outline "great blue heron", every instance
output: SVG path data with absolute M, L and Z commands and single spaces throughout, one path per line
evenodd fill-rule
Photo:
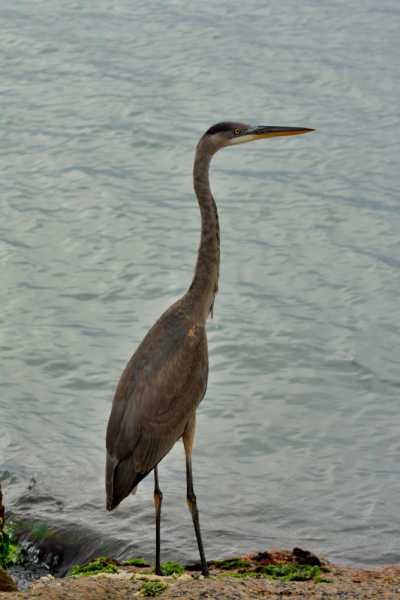
M 208 375 L 208 355 L 206 331 L 206 321 L 213 308 L 218 287 L 220 254 L 220 236 L 217 209 L 209 186 L 209 167 L 213 155 L 222 148 L 264 138 L 302 134 L 315 130 L 291 127 L 255 127 L 244 123 L 222 122 L 211 127 L 201 138 L 196 149 L 193 174 L 194 187 L 201 213 L 201 238 L 193 280 L 186 294 L 166 311 L 149 331 L 124 369 L 115 393 L 106 435 L 106 479 L 107 509 L 112 510 L 131 492 L 135 493 L 137 485 L 153 470 L 155 479 L 154 495 L 156 512 L 156 574 L 162 575 L 160 564 L 160 522 L 162 495 L 158 481 L 157 465 L 182 436 L 186 457 L 187 487 L 187 500 L 192 517 L 198 544 L 203 575 L 209 574 L 202 543 L 196 499 L 193 488 L 191 454 L 195 431 L 196 411 L 206 391 Z

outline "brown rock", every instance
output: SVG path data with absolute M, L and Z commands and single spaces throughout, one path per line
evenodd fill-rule
M 18 591 L 18 587 L 17 586 L 8 573 L 1 566 L 0 568 L 0 592 L 14 592 Z
M 257 563 L 263 563 L 266 561 L 271 559 L 271 556 L 269 552 L 265 551 L 263 552 L 259 552 L 253 555 L 251 555 L 252 557 L 252 561 L 256 562 Z
M 256 577 L 235 578 L 230 576 L 216 579 L 209 579 L 178 581 L 169 581 L 170 587 L 159 595 L 160 600 L 250 600 L 281 600 L 290 596 L 290 600 L 400 600 L 400 566 L 388 565 L 368 571 L 329 563 L 325 559 L 319 558 L 331 571 L 320 574 L 333 583 L 292 581 L 286 582 Z M 89 577 L 82 576 L 73 578 L 42 580 L 36 581 L 28 591 L 15 593 L 0 593 L 0 600 L 133 600 L 135 592 L 140 590 L 141 582 Z M 293 564 L 297 554 L 291 551 L 277 551 L 271 550 L 269 559 L 264 556 L 259 556 L 260 561 L 271 560 L 278 564 Z M 313 553 L 306 553 L 309 561 Z M 134 567 L 130 567 L 128 572 L 135 571 Z M 261 553 L 253 553 L 253 558 Z
M 360 585 L 337 582 L 333 584 L 302 582 L 284 582 L 262 579 L 251 578 L 237 579 L 228 577 L 215 580 L 195 580 L 173 586 L 160 595 L 160 600 L 259 600 L 263 598 L 267 600 L 281 600 L 285 598 L 292 600 L 399 600 L 399 595 L 396 588 L 391 586 L 380 585 L 370 582 Z
M 321 566 L 321 562 L 319 558 L 313 553 L 309 551 L 303 550 L 299 548 L 293 548 L 293 554 L 296 560 L 296 564 L 300 565 Z
M 160 594 L 160 600 L 258 600 L 279 600 L 290 597 L 290 600 L 399 600 L 399 582 L 400 566 L 387 566 L 376 571 L 366 571 L 330 564 L 332 571 L 327 575 L 334 583 L 294 582 L 284 582 L 265 579 L 224 577 L 218 579 L 181 581 L 171 582 L 171 587 Z M 0 593 L 0 600 L 133 600 L 133 593 L 140 589 L 140 582 L 84 577 L 78 577 L 34 582 L 29 591 L 10 594 Z M 356 584 L 352 581 L 356 573 L 361 582 Z
M 24 599 L 39 600 L 112 600 L 131 600 L 134 598 L 133 593 L 141 589 L 141 584 L 134 581 L 119 581 L 94 577 L 78 576 L 80 577 L 44 580 L 39 580 L 35 582 L 30 586 L 29 590 L 10 595 L 0 594 L 0 600 L 20 600 Z

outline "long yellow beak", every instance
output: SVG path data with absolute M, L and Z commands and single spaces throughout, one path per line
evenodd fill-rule
M 287 136 L 298 135 L 312 132 L 316 131 L 314 129 L 294 127 L 284 127 L 262 126 L 256 126 L 258 127 L 253 127 L 242 134 L 246 135 L 252 135 L 254 140 L 259 139 L 275 137 L 283 136 Z

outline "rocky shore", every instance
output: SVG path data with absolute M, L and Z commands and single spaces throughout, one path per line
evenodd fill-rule
M 155 595 L 161 599 L 204 600 L 261 599 L 272 600 L 288 596 L 291 600 L 300 599 L 359 600 L 363 599 L 400 600 L 400 566 L 391 565 L 368 570 L 359 569 L 333 564 L 314 554 L 297 548 L 292 551 L 276 551 L 260 552 L 220 561 L 210 561 L 209 566 L 212 577 L 206 579 L 202 578 L 198 565 L 189 565 L 183 568 L 173 562 L 165 565 L 176 565 L 176 573 L 162 577 L 154 575 L 149 566 L 121 564 L 113 559 L 102 559 L 76 570 L 76 576 L 61 579 L 43 578 L 35 582 L 25 591 L 0 592 L 0 600 L 36 599 L 63 600 L 77 599 L 86 600 L 124 600 Z M 87 569 L 92 569 L 92 575 L 86 575 Z

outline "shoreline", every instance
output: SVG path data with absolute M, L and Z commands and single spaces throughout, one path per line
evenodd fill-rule
M 388 565 L 367 570 L 334 564 L 310 552 L 296 548 L 291 551 L 275 551 L 257 552 L 221 561 L 209 561 L 212 577 L 203 579 L 199 565 L 187 565 L 179 575 L 160 577 L 151 574 L 151 566 L 123 566 L 113 559 L 102 559 L 102 565 L 108 572 L 101 571 L 94 575 L 80 575 L 58 579 L 47 577 L 33 582 L 27 591 L 11 592 L 0 592 L 0 599 L 42 599 L 67 600 L 75 598 L 86 600 L 103 600 L 113 598 L 120 600 L 138 597 L 146 597 L 145 590 L 150 588 L 160 599 L 203 600 L 230 600 L 234 598 L 253 599 L 267 598 L 271 600 L 289 596 L 294 600 L 298 598 L 345 600 L 377 599 L 388 600 L 400 600 L 400 565 Z M 270 579 L 268 573 L 285 571 L 311 577 L 307 580 Z M 82 572 L 86 565 L 75 572 Z M 88 568 L 94 568 L 92 562 Z M 157 586 L 165 589 L 156 590 Z

